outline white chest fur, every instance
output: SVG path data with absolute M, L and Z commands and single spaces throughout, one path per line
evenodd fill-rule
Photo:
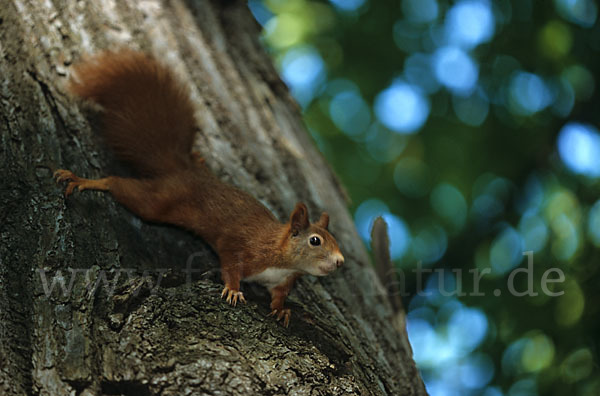
M 246 278 L 243 280 L 254 282 L 261 284 L 270 290 L 272 288 L 284 282 L 288 278 L 299 271 L 293 269 L 275 268 L 269 268 L 259 273 Z

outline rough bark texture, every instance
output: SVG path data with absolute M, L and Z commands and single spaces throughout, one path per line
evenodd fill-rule
M 393 315 L 350 218 L 337 181 L 303 127 L 300 114 L 257 39 L 259 30 L 244 2 L 168 1 L 130 1 L 5 0 L 0 8 L 0 131 L 1 135 L 0 290 L 0 394 L 7 395 L 255 395 L 348 395 L 425 395 L 424 387 L 412 360 L 406 335 L 390 326 Z M 314 219 L 322 209 L 331 213 L 331 227 L 346 257 L 346 266 L 327 278 L 303 277 L 288 300 L 293 310 L 292 323 L 287 330 L 268 317 L 268 294 L 258 286 L 244 285 L 249 304 L 232 308 L 221 302 L 217 257 L 197 237 L 171 227 L 145 224 L 112 201 L 111 196 L 96 192 L 77 193 L 66 201 L 50 174 L 63 166 L 82 176 L 97 177 L 120 171 L 91 126 L 85 106 L 67 95 L 64 88 L 71 64 L 85 54 L 120 45 L 149 51 L 172 66 L 190 84 L 200 130 L 195 145 L 220 177 L 251 192 L 283 219 L 300 199 L 308 204 Z M 46 288 L 62 279 L 73 290 L 63 293 L 58 282 L 51 293 Z M 183 271 L 189 262 L 195 270 L 192 283 Z M 109 282 L 95 288 L 104 275 Z

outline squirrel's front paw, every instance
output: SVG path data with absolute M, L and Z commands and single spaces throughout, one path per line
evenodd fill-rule
M 283 324 L 286 328 L 289 326 L 289 323 L 291 315 L 291 310 L 288 308 L 282 308 L 280 309 L 273 309 L 269 315 L 269 316 L 273 316 L 277 318 L 277 321 L 279 321 L 283 318 L 284 319 Z
M 229 289 L 229 287 L 225 286 L 222 292 L 221 297 L 222 298 L 226 297 L 226 302 L 233 306 L 237 305 L 238 300 L 244 303 L 246 303 L 246 301 L 241 291 Z

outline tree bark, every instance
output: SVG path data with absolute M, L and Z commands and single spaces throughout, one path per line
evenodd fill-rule
M 298 109 L 258 41 L 259 30 L 244 2 L 161 0 L 133 1 L 6 0 L 0 9 L 0 121 L 2 166 L 0 228 L 0 395 L 284 395 L 426 395 L 423 384 L 413 362 L 406 334 L 392 327 L 393 313 L 350 218 L 339 183 L 306 132 Z M 199 127 L 195 147 L 219 177 L 250 192 L 282 219 L 286 219 L 297 200 L 306 202 L 315 220 L 322 209 L 331 213 L 331 227 L 347 260 L 342 269 L 325 278 L 302 277 L 288 300 L 294 314 L 288 330 L 269 318 L 268 292 L 258 286 L 244 284 L 248 304 L 232 308 L 221 301 L 218 259 L 200 239 L 176 228 L 144 223 L 114 202 L 109 195 L 97 192 L 76 193 L 66 201 L 51 176 L 55 169 L 68 168 L 85 177 L 100 177 L 121 171 L 93 130 L 86 105 L 65 94 L 70 65 L 84 54 L 121 45 L 150 52 L 174 68 L 191 89 Z

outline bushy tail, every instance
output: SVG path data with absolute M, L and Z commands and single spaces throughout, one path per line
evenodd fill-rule
M 194 111 L 188 91 L 168 68 L 145 54 L 129 50 L 120 50 L 116 52 L 107 51 L 86 60 L 75 66 L 75 78 L 70 81 L 70 91 L 79 96 L 97 103 L 103 107 L 103 136 L 108 144 L 118 157 L 144 176 L 158 176 L 190 166 L 190 153 L 195 127 Z

